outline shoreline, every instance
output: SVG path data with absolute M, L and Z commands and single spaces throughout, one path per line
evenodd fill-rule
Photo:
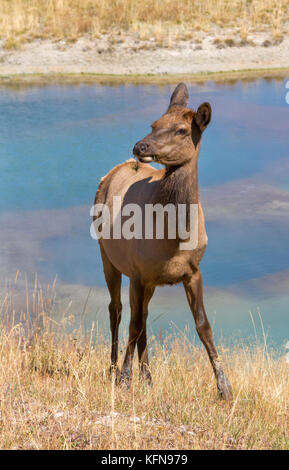
M 266 32 L 252 32 L 244 42 L 231 28 L 208 33 L 201 33 L 195 38 L 174 41 L 170 44 L 159 45 L 153 36 L 143 40 L 130 33 L 123 37 L 114 38 L 106 33 L 95 40 L 84 35 L 71 44 L 62 40 L 57 42 L 50 39 L 38 40 L 23 44 L 16 48 L 7 49 L 4 42 L 0 40 L 0 84 L 55 83 L 71 83 L 126 84 L 174 84 L 180 81 L 204 83 L 206 81 L 224 82 L 232 80 L 247 80 L 259 78 L 289 78 L 289 37 L 285 36 L 278 41 L 272 41 Z
M 57 84 L 62 85 L 85 84 L 115 85 L 128 84 L 138 84 L 143 85 L 147 84 L 158 85 L 174 84 L 184 80 L 188 83 L 203 83 L 209 81 L 213 81 L 217 83 L 235 83 L 239 81 L 249 81 L 261 78 L 266 80 L 275 79 L 280 80 L 289 79 L 289 67 L 283 67 L 281 68 L 267 68 L 245 69 L 227 71 L 209 72 L 205 72 L 188 74 L 184 73 L 176 74 L 163 73 L 157 74 L 116 74 L 94 73 L 87 72 L 75 73 L 67 72 L 63 71 L 59 72 L 35 73 L 16 73 L 2 74 L 0 69 L 0 86 L 24 86 Z

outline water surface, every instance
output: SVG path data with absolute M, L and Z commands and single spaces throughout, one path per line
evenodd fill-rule
M 98 311 L 106 318 L 107 295 L 97 243 L 89 237 L 90 216 L 89 212 L 100 178 L 115 165 L 130 158 L 134 143 L 148 133 L 150 124 L 166 110 L 173 86 L 128 85 L 112 86 L 90 85 L 68 86 L 59 85 L 18 89 L 0 88 L 0 177 L 0 274 L 2 280 L 13 277 L 18 268 L 31 279 L 36 271 L 43 283 L 50 282 L 57 274 L 59 306 L 69 297 L 73 298 L 72 309 L 77 315 L 91 287 L 95 290 L 87 305 L 87 323 L 91 322 Z M 250 310 L 258 323 L 260 309 L 266 330 L 273 341 L 281 345 L 289 339 L 288 303 L 289 269 L 289 108 L 285 100 L 286 89 L 283 81 L 258 80 L 231 84 L 216 84 L 210 81 L 204 85 L 189 84 L 190 105 L 195 108 L 204 101 L 209 101 L 213 109 L 213 120 L 204 134 L 199 163 L 199 176 L 202 200 L 204 205 L 209 243 L 202 265 L 208 315 L 214 323 L 217 337 L 247 337 L 253 333 Z M 158 289 L 151 306 L 150 325 L 153 331 L 170 330 L 173 324 L 182 330 L 188 323 L 193 330 L 192 319 L 181 287 Z M 127 279 L 124 283 L 125 310 L 127 314 Z

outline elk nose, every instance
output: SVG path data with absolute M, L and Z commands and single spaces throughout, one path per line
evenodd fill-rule
M 133 152 L 134 154 L 138 155 L 142 154 L 146 152 L 148 148 L 148 144 L 145 143 L 140 141 L 141 142 L 136 143 L 134 147 Z

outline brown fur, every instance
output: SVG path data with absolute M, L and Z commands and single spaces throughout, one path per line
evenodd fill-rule
M 121 284 L 121 273 L 130 277 L 130 295 L 131 317 L 128 345 L 120 377 L 121 382 L 129 383 L 132 372 L 132 362 L 135 346 L 137 345 L 142 373 L 151 381 L 147 351 L 146 320 L 148 313 L 148 305 L 156 286 L 183 282 L 190 307 L 194 317 L 198 334 L 206 348 L 216 376 L 219 395 L 226 399 L 231 398 L 231 388 L 222 368 L 214 345 L 212 333 L 203 304 L 203 293 L 200 263 L 207 244 L 204 217 L 198 193 L 198 160 L 202 133 L 210 121 L 211 115 L 211 106 L 206 102 L 195 111 L 187 107 L 188 93 L 185 84 L 179 84 L 172 95 L 168 111 L 157 121 L 152 124 L 152 132 L 134 146 L 134 153 L 138 158 L 138 163 L 131 159 L 115 167 L 102 179 L 96 194 L 95 203 L 106 203 L 112 211 L 112 196 L 120 196 L 123 206 L 129 203 L 139 204 L 143 212 L 146 204 L 186 204 L 187 208 L 192 204 L 198 204 L 198 244 L 195 250 L 180 250 L 180 239 L 168 239 L 167 235 L 163 240 L 155 239 L 100 239 L 100 245 L 105 276 L 112 301 L 109 306 L 112 338 L 111 367 L 117 367 L 118 329 L 121 316 L 120 288 Z M 158 170 L 148 164 L 155 155 L 165 168 Z

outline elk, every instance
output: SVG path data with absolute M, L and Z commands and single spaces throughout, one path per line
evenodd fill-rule
M 232 398 L 231 386 L 224 372 L 214 344 L 213 336 L 203 303 L 203 285 L 200 264 L 207 245 L 204 216 L 198 192 L 198 159 L 203 132 L 211 120 L 211 106 L 206 102 L 200 105 L 196 111 L 188 107 L 188 91 L 185 83 L 180 83 L 173 92 L 168 109 L 162 117 L 153 123 L 151 133 L 135 144 L 133 153 L 137 160 L 131 159 L 114 167 L 101 181 L 96 193 L 95 204 L 105 204 L 112 213 L 113 196 L 119 196 L 122 205 L 134 203 L 144 210 L 145 204 L 174 204 L 197 205 L 198 223 L 197 229 L 198 239 L 194 249 L 180 249 L 180 238 L 169 239 L 166 232 L 163 239 L 127 238 L 121 236 L 117 238 L 99 238 L 104 273 L 111 300 L 109 306 L 111 337 L 111 370 L 117 371 L 118 351 L 118 331 L 121 318 L 121 283 L 122 273 L 130 278 L 129 294 L 131 314 L 129 329 L 129 337 L 123 364 L 118 376 L 120 382 L 129 385 L 132 377 L 132 366 L 135 347 L 137 347 L 141 375 L 151 383 L 147 346 L 146 324 L 148 313 L 148 306 L 156 287 L 162 285 L 183 283 L 189 305 L 193 315 L 198 335 L 205 347 L 215 375 L 219 397 L 228 400 Z M 161 169 L 157 169 L 148 163 L 156 161 L 165 167 Z M 94 214 L 94 222 L 99 217 Z

